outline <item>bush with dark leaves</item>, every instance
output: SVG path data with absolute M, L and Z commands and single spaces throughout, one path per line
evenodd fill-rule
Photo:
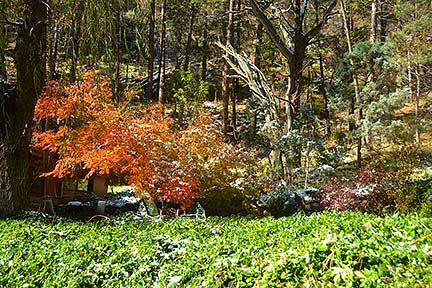
M 353 210 L 359 210 L 374 213 L 380 213 L 384 208 L 392 205 L 392 200 L 389 194 L 389 191 L 392 185 L 391 183 L 386 181 L 387 178 L 383 172 L 376 170 L 370 170 L 360 169 L 355 177 L 347 181 L 343 181 L 336 177 L 332 178 L 330 182 L 324 187 L 318 190 L 317 194 L 321 207 L 326 210 L 334 210 L 338 211 Z

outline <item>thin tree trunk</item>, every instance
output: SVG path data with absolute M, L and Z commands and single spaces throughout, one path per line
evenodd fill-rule
M 2 81 L 0 81 L 0 83 L 8 82 L 7 81 L 7 77 L 5 57 L 4 51 L 2 46 L 0 46 L 0 80 L 4 80 Z M 2 37 L 6 34 L 4 31 L 4 27 L 0 26 L 0 37 Z M 3 95 L 2 87 L 0 84 L 0 95 Z M 0 42 L 1 41 L 4 39 L 0 38 Z
M 259 21 L 257 26 L 256 33 L 256 40 L 254 56 L 254 65 L 259 69 L 261 69 L 261 61 L 262 57 L 261 52 L 261 47 L 263 42 L 262 38 L 263 38 L 264 27 L 262 23 L 260 22 Z M 257 130 L 257 117 L 258 117 L 256 108 L 255 110 L 254 108 L 252 112 L 252 117 L 250 126 L 251 134 L 252 138 L 256 134 Z M 252 94 L 252 92 L 249 93 Z
M 360 129 L 361 121 L 363 117 L 362 109 L 362 105 L 360 96 L 359 85 L 357 75 L 354 71 L 353 73 L 353 77 L 355 94 L 355 98 L 357 106 L 357 129 Z M 344 0 L 341 0 L 341 12 L 343 19 L 348 48 L 349 53 L 352 54 L 352 44 L 348 25 L 345 5 Z M 357 144 L 357 164 L 358 168 L 361 168 L 362 156 L 361 150 L 362 148 L 362 137 L 358 135 Z M 350 59 L 350 64 L 354 67 L 354 63 L 352 59 Z
M 416 135 L 416 143 L 419 144 L 421 143 L 420 131 L 419 127 L 420 117 L 420 104 L 421 84 L 421 76 L 420 78 L 421 69 L 420 64 L 419 64 L 416 70 L 415 77 L 416 75 L 416 85 L 415 104 L 415 117 L 416 127 L 415 131 Z
M 185 49 L 185 60 L 183 68 L 184 71 L 187 71 L 189 69 L 189 65 L 191 50 L 192 40 L 193 28 L 195 17 L 196 9 L 195 4 L 192 4 L 190 17 L 189 20 L 189 25 L 187 41 Z
M 369 36 L 369 40 L 371 41 L 375 41 L 377 34 L 377 24 L 376 26 L 377 20 L 377 11 L 378 9 L 377 4 L 377 0 L 372 0 L 371 7 L 371 26 Z
M 53 28 L 50 34 L 51 37 L 50 42 L 49 56 L 48 65 L 48 69 L 49 79 L 52 80 L 57 77 L 56 76 L 56 67 L 58 48 L 58 33 L 59 25 L 57 21 L 56 19 L 54 25 L 53 23 Z
M 327 92 L 325 88 L 326 84 L 325 85 L 324 63 L 323 56 L 321 52 L 319 54 L 320 77 L 320 81 L 319 90 L 323 97 L 324 111 L 324 115 L 326 123 L 326 135 L 328 139 L 331 135 L 330 116 L 330 114 L 328 106 L 328 97 Z M 318 0 L 315 0 L 315 11 L 316 21 L 318 24 L 319 20 L 319 9 Z M 318 46 L 321 47 L 321 42 L 322 41 L 318 40 Z M 306 159 L 309 160 L 309 158 Z M 308 167 L 305 168 L 308 169 Z
M 230 92 L 229 93 L 230 86 L 228 77 L 229 71 L 229 65 L 225 60 L 224 67 L 222 73 L 222 92 L 221 90 L 222 96 L 223 105 L 222 112 L 222 131 L 224 135 L 228 135 L 228 116 Z M 226 35 L 226 45 L 227 47 L 231 46 L 232 41 L 233 25 L 233 20 L 234 0 L 229 0 L 228 27 Z
M 44 82 L 44 75 L 45 65 L 42 50 L 45 30 L 46 6 L 42 0 L 26 1 L 21 7 L 24 11 L 24 24 L 19 25 L 15 51 L 17 78 L 17 88 L 15 97 L 6 97 L 1 93 L 0 98 L 1 108 L 0 117 L 0 218 L 12 215 L 27 206 L 29 202 L 28 192 L 29 188 L 28 165 L 29 147 L 33 115 L 37 97 L 41 90 Z
M 120 66 L 121 58 L 120 54 L 121 32 L 121 11 L 120 4 L 118 0 L 115 1 L 116 6 L 115 9 L 116 9 L 115 13 L 116 17 L 115 22 L 115 35 L 114 40 L 115 38 L 114 49 L 115 57 L 114 62 L 115 60 L 114 75 L 115 75 L 114 80 L 114 87 L 113 96 L 115 101 L 119 100 L 120 92 Z
M 79 51 L 80 47 L 81 28 L 81 24 L 83 13 L 85 2 L 82 0 L 78 0 L 76 4 L 75 12 L 73 21 L 72 26 L 72 52 L 71 63 L 70 74 L 69 78 L 70 82 L 75 82 L 76 80 L 76 72 L 78 64 Z
M 159 77 L 158 92 L 158 102 L 161 104 L 165 103 L 164 102 L 164 92 L 165 70 L 165 62 L 166 56 L 165 52 L 166 32 L 166 0 L 162 0 L 161 9 L 161 30 L 160 43 L 159 68 L 158 73 Z
M 228 71 L 228 64 L 224 62 L 224 66 L 222 72 L 221 94 L 222 102 L 223 100 L 222 115 L 222 133 L 226 136 L 228 133 L 228 112 L 229 96 L 229 92 Z
M 207 80 L 207 60 L 209 51 L 208 46 L 208 27 L 207 20 L 208 14 L 206 11 L 204 17 L 205 18 L 205 22 L 203 30 L 203 38 L 202 57 L 201 77 L 202 80 Z
M 260 22 L 259 21 L 257 28 L 257 36 L 256 40 L 255 51 L 254 55 L 255 55 L 254 61 L 254 65 L 259 69 L 261 69 L 261 61 L 262 57 L 261 52 L 261 47 L 263 42 L 262 38 L 263 38 L 264 27 L 262 23 Z
M 232 106 L 232 117 L 233 135 L 233 139 L 237 141 L 236 129 L 237 131 L 237 106 L 236 108 L 237 97 L 236 93 L 239 93 L 240 81 L 239 77 L 234 80 L 234 87 L 231 92 Z M 239 14 L 236 15 L 238 15 L 237 24 L 235 28 L 236 36 L 234 48 L 238 54 L 240 50 L 241 40 L 241 24 Z M 241 9 L 241 0 L 237 0 L 237 13 L 242 10 Z M 232 25 L 233 25 L 232 29 L 234 30 L 234 19 Z
M 48 53 L 48 46 L 47 25 L 46 23 L 43 25 L 41 25 L 41 30 L 42 28 L 41 34 L 41 38 L 40 40 L 42 53 L 41 58 L 41 62 L 44 64 L 40 66 L 40 67 L 42 75 L 42 85 L 47 82 L 48 78 L 47 77 L 47 62 L 48 56 L 47 51 Z M 48 15 L 46 12 L 45 19 L 46 17 L 47 19 Z
M 319 86 L 320 91 L 323 96 L 324 111 L 324 115 L 326 123 L 326 135 L 328 139 L 331 135 L 330 113 L 328 106 L 329 101 L 328 98 L 327 92 L 325 88 L 326 84 L 325 83 L 325 78 L 323 60 L 323 56 L 320 52 L 319 58 L 320 68 L 320 79 L 321 77 L 320 84 L 320 88 Z
M 410 93 L 409 94 L 409 98 L 410 102 L 413 102 L 414 98 L 413 84 L 412 73 L 412 64 L 410 60 L 410 54 L 408 51 L 408 56 L 407 54 L 408 60 L 407 74 L 408 80 L 408 85 Z
M 378 36 L 380 33 L 380 27 L 379 29 L 380 23 L 380 15 L 381 5 L 380 0 L 372 0 L 371 7 L 371 20 L 370 37 L 370 41 L 374 42 L 378 40 Z
M 154 33 L 155 27 L 155 0 L 151 0 L 150 5 L 149 33 L 149 43 L 148 41 L 149 49 L 148 74 L 148 84 L 147 88 L 146 93 L 148 99 L 152 99 L 153 97 L 153 80 L 154 68 L 155 48 L 154 50 L 155 42 L 155 31 Z
M 386 28 L 387 30 L 387 18 L 386 18 L 388 7 L 388 3 L 385 2 L 385 1 L 381 1 L 383 2 L 380 2 L 380 13 L 379 17 L 380 25 L 379 24 L 380 32 L 380 39 L 381 43 L 384 43 L 386 39 L 387 33 Z
M 78 40 L 79 42 L 79 37 L 77 36 L 78 32 L 77 31 L 77 26 L 75 18 L 72 23 L 72 30 L 71 34 L 72 46 L 71 65 L 70 70 L 69 81 L 72 83 L 76 81 L 76 80 L 77 60 L 79 51 L 78 52 L 79 47 Z

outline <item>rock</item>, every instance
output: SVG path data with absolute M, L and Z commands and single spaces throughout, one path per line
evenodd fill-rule
M 302 208 L 295 199 L 299 197 L 296 194 L 291 188 L 287 188 L 281 185 L 278 189 L 268 194 L 261 196 L 260 200 L 261 204 L 260 206 L 262 207 L 273 216 L 276 217 L 290 216 L 302 210 Z
M 303 212 L 307 215 L 309 215 L 313 213 L 313 212 L 317 212 L 322 210 L 320 204 L 320 202 L 317 197 L 317 193 L 318 189 L 312 188 L 308 188 L 296 192 L 297 202 L 302 208 Z

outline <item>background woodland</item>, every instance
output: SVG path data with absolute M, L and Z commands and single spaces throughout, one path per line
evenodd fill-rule
M 138 0 L 72 1 L 68 0 L 32 1 L 11 0 L 0 3 L 0 216 L 10 215 L 28 203 L 28 149 L 40 149 L 56 155 L 54 170 L 41 172 L 41 176 L 74 177 L 80 170 L 88 177 L 98 173 L 134 186 L 139 195 L 160 200 L 162 208 L 187 208 L 200 199 L 213 214 L 262 213 L 263 195 L 270 199 L 280 199 L 288 189 L 317 188 L 323 209 L 359 209 L 379 213 L 384 209 L 407 211 L 422 209 L 428 213 L 432 202 L 428 169 L 431 161 L 430 128 L 432 73 L 432 2 L 424 0 L 399 1 L 379 0 L 270 1 L 242 0 Z M 359 189 L 368 189 L 368 197 L 359 201 Z

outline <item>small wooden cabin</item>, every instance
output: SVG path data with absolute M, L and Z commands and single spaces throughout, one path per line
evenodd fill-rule
M 53 170 L 57 159 L 45 151 L 35 150 L 37 151 L 32 151 L 30 159 L 29 176 L 31 183 L 30 196 L 49 197 L 58 198 L 65 197 L 69 197 L 77 194 L 94 193 L 98 196 L 103 196 L 107 193 L 108 187 L 108 182 L 105 176 L 95 175 L 89 179 L 84 179 L 85 172 L 77 173 L 77 176 L 73 178 L 67 178 L 61 179 L 53 177 L 41 177 L 40 175 L 46 172 Z

